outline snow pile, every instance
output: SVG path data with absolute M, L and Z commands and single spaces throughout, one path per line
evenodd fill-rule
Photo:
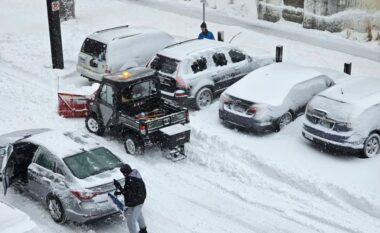
M 11 206 L 0 201 L 0 223 L 1 229 L 0 231 L 3 233 L 15 233 L 42 232 L 41 230 L 37 228 L 37 226 L 26 214 L 15 208 Z

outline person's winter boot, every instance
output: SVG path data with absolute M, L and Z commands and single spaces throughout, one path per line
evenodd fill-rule
M 144 228 L 140 229 L 139 233 L 148 233 L 147 230 L 147 228 Z

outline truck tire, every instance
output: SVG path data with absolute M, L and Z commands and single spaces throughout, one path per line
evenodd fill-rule
M 127 153 L 131 155 L 142 155 L 144 152 L 144 145 L 142 141 L 136 136 L 132 134 L 127 134 L 124 138 L 124 146 Z
M 87 116 L 85 122 L 87 130 L 90 132 L 100 136 L 104 135 L 105 130 L 104 126 L 102 122 L 98 120 L 98 118 L 96 114 L 91 114 Z
M 211 104 L 213 99 L 213 93 L 211 89 L 207 87 L 203 87 L 196 93 L 195 98 L 195 108 L 198 110 L 205 108 Z

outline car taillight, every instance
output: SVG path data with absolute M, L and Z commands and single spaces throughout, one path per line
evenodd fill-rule
M 107 74 L 111 74 L 111 66 L 110 68 L 107 64 L 105 67 L 105 73 Z
M 190 117 L 189 112 L 187 109 L 185 113 L 186 118 L 186 122 L 190 122 Z
M 252 106 L 247 110 L 247 114 L 253 116 L 256 114 L 257 110 L 257 108 L 253 106 Z
M 183 79 L 178 75 L 177 74 L 175 81 L 176 79 L 176 87 L 180 89 L 186 90 L 187 89 L 187 85 Z
M 233 101 L 232 100 L 228 95 L 223 93 L 221 96 L 220 101 L 225 104 L 229 104 Z
M 174 96 L 178 98 L 183 97 L 187 97 L 187 95 L 185 91 L 183 90 L 177 90 L 174 94 Z
M 144 135 L 146 134 L 146 128 L 147 128 L 145 124 L 140 124 L 139 129 L 140 133 Z
M 89 200 L 96 196 L 99 193 L 93 192 L 85 192 L 75 191 L 71 191 L 72 194 L 77 198 L 81 200 Z

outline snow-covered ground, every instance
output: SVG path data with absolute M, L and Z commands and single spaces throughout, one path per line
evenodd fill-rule
M 0 221 L 1 229 L 0 231 L 3 233 L 31 233 L 35 232 L 36 233 L 41 232 L 39 228 L 36 224 L 36 223 L 31 220 L 29 216 L 18 209 L 8 204 L 6 204 L 0 201 Z
M 188 159 L 177 163 L 170 162 L 152 150 L 142 157 L 126 156 L 122 143 L 111 138 L 98 138 L 102 142 L 140 171 L 147 184 L 148 196 L 144 210 L 149 232 L 182 233 L 229 232 L 380 232 L 380 169 L 380 157 L 363 160 L 351 155 L 322 152 L 301 137 L 302 118 L 298 119 L 283 131 L 277 134 L 261 135 L 235 131 L 220 124 L 217 116 L 218 102 L 205 110 L 191 113 L 192 139 L 187 147 Z M 77 0 L 77 19 L 62 23 L 62 30 L 65 66 L 63 71 L 51 69 L 49 41 L 45 2 L 36 0 L 12 0 L 0 8 L 0 108 L 0 134 L 27 128 L 46 127 L 86 131 L 83 119 L 62 119 L 57 114 L 57 99 L 58 77 L 60 77 L 59 88 L 63 90 L 91 90 L 87 81 L 76 74 L 75 65 L 81 44 L 87 35 L 99 29 L 127 24 L 134 25 L 149 25 L 179 36 L 193 38 L 199 33 L 200 20 L 145 6 L 138 1 L 112 0 Z M 353 75 L 379 76 L 380 63 L 303 43 L 251 31 L 235 26 L 225 26 L 222 21 L 208 24 L 214 31 L 224 29 L 228 42 L 235 33 L 244 32 L 231 42 L 253 52 L 259 50 L 274 54 L 274 47 L 279 44 L 285 45 L 285 61 L 311 66 L 317 66 L 341 70 L 345 61 L 353 62 Z M 24 211 L 46 232 L 126 232 L 126 224 L 120 216 L 92 224 L 79 226 L 71 224 L 61 226 L 53 222 L 48 213 L 40 204 L 12 190 L 4 197 L 0 197 L 3 202 L 9 203 Z M 333 38 L 330 43 L 337 43 Z

